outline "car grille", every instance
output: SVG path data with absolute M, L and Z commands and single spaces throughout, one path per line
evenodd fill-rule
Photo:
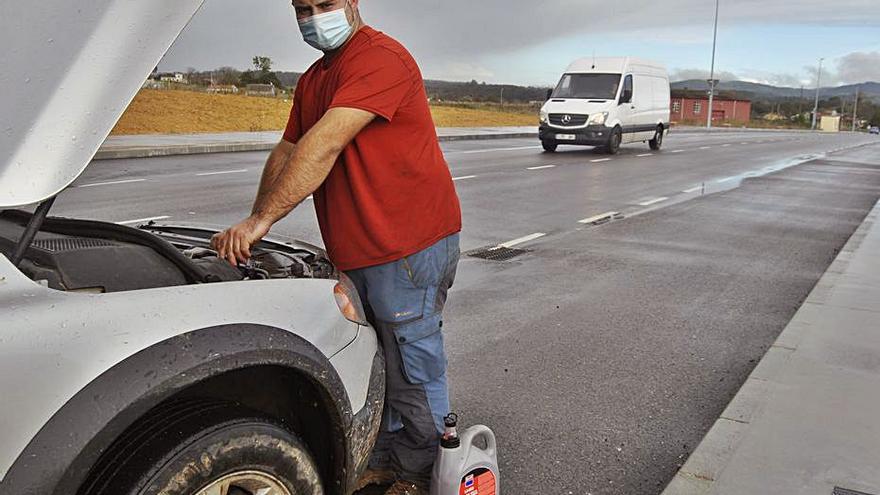
M 571 127 L 576 127 L 585 125 L 589 115 L 579 114 L 549 114 L 549 123 L 556 126 Z

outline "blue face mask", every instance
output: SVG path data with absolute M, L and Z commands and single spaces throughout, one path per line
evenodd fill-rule
M 352 32 L 353 28 L 347 18 L 344 6 L 343 8 L 310 17 L 299 21 L 298 23 L 305 42 L 317 49 L 325 52 L 337 49 L 348 39 Z

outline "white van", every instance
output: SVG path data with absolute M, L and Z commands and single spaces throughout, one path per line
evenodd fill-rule
M 548 100 L 541 109 L 539 137 L 546 152 L 555 152 L 559 144 L 599 146 L 608 153 L 616 154 L 621 144 L 636 142 L 648 142 L 652 150 L 659 150 L 670 123 L 670 86 L 666 68 L 660 64 L 632 57 L 585 58 L 574 61 L 566 70 L 556 88 L 548 93 Z

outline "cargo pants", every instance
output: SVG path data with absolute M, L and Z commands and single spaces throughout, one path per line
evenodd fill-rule
M 386 397 L 381 430 L 370 463 L 371 468 L 391 468 L 399 478 L 413 482 L 429 482 L 443 428 L 443 419 L 450 411 L 446 373 L 447 362 L 442 331 L 442 313 L 449 289 L 453 283 L 460 255 L 458 234 L 454 234 L 419 252 L 391 263 L 346 272 L 356 286 L 369 321 L 377 331 L 386 356 Z

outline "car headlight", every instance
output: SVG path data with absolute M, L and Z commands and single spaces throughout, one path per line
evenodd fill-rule
M 609 114 L 608 112 L 597 113 L 592 115 L 589 120 L 587 125 L 604 125 Z
M 335 286 L 333 290 L 334 297 L 341 313 L 348 320 L 361 325 L 368 325 L 367 320 L 356 288 L 350 279 L 345 274 L 339 273 L 339 281 Z
M 539 115 L 540 123 L 547 123 L 548 119 L 548 112 L 541 110 Z

